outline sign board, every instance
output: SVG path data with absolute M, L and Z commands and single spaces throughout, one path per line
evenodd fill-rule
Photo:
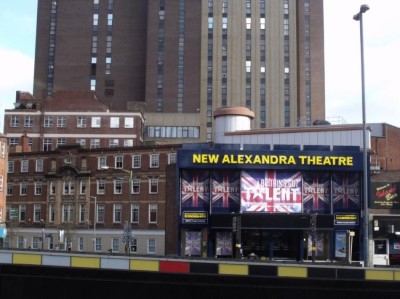
M 184 211 L 182 217 L 182 223 L 186 223 L 199 224 L 199 223 L 204 224 L 208 223 L 208 213 L 205 211 Z
M 358 225 L 359 223 L 359 219 L 358 214 L 342 213 L 344 214 L 335 214 L 334 217 L 334 224 L 337 225 Z

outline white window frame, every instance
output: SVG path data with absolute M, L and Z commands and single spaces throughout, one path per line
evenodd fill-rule
M 122 204 L 118 203 L 113 205 L 113 223 L 121 223 L 122 221 Z
M 43 159 L 37 159 L 35 162 L 35 171 L 38 172 L 43 172 L 43 163 L 44 163 Z
M 98 159 L 98 170 L 102 170 L 104 166 L 107 166 L 107 157 L 105 156 L 99 156 Z
M 120 126 L 120 118 L 118 117 L 110 117 L 110 128 L 119 128 Z
M 57 127 L 62 128 L 68 127 L 67 126 L 67 118 L 64 116 L 61 116 L 57 117 Z
M 27 173 L 29 170 L 29 160 L 21 160 L 21 173 Z
M 132 117 L 125 117 L 124 123 L 124 127 L 127 128 L 134 128 L 134 118 Z
M 141 168 L 141 155 L 134 154 L 133 156 L 132 154 L 132 168 L 137 168 L 135 169 Z
M 158 182 L 158 178 L 154 177 L 150 178 L 149 179 L 149 194 L 158 194 L 158 188 L 159 190 Z M 157 190 L 152 190 L 155 188 Z
M 86 117 L 84 116 L 78 116 L 77 119 L 77 128 L 86 128 L 87 124 Z
M 97 117 L 93 116 L 91 119 L 91 127 L 94 128 L 100 128 L 101 126 L 101 117 L 95 116 Z
M 34 185 L 34 195 L 42 195 L 42 190 L 43 186 L 42 182 L 35 182 Z
M 158 168 L 159 166 L 159 154 L 150 154 L 150 163 L 149 167 L 152 168 Z
M 106 179 L 104 178 L 98 178 L 96 182 L 97 182 L 97 192 L 96 192 L 98 195 L 103 194 L 105 194 L 106 183 Z
M 154 224 L 157 223 L 158 213 L 158 205 L 155 203 L 149 203 L 149 210 L 148 219 L 148 223 Z M 156 220 L 152 220 L 153 216 L 155 219 Z M 154 213 L 155 215 L 155 216 L 153 215 Z

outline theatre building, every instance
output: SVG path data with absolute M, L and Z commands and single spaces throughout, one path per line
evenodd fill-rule
M 217 110 L 214 114 L 216 129 L 214 143 L 194 144 L 185 144 L 177 151 L 177 201 L 179 205 L 179 255 L 184 256 L 193 256 L 229 258 L 256 257 L 267 260 L 327 261 L 341 261 L 346 260 L 359 261 L 363 259 L 363 185 L 363 153 L 360 147 L 362 140 L 361 126 L 317 126 L 302 128 L 288 128 L 277 130 L 249 130 L 253 113 L 246 108 L 232 107 Z

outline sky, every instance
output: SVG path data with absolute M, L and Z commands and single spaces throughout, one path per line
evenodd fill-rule
M 386 123 L 400 128 L 400 93 L 397 88 L 400 83 L 400 0 L 324 0 L 325 77 L 325 89 L 326 119 L 333 124 L 340 123 L 362 123 L 361 49 L 360 30 L 360 22 L 353 20 L 353 16 L 358 13 L 362 4 L 367 4 L 370 9 L 363 14 L 363 30 L 365 94 L 366 123 Z M 0 132 L 3 132 L 4 109 L 12 109 L 16 91 L 26 91 L 33 92 L 33 80 L 35 45 L 36 18 L 37 0 L 13 0 L 4 2 L 0 11 L 0 54 L 3 70 L 0 74 Z

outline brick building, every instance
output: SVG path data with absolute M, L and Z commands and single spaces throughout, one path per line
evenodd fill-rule
M 62 145 L 79 144 L 84 148 L 102 148 L 132 146 L 141 144 L 144 124 L 144 119 L 141 111 L 124 111 L 112 110 L 98 99 L 92 91 L 56 91 L 52 99 L 38 100 L 28 92 L 17 92 L 16 97 L 15 108 L 5 110 L 4 129 L 8 139 L 11 152 L 20 151 L 22 146 L 21 139 L 22 133 L 28 136 L 28 144 L 32 151 L 51 151 Z
M 136 110 L 139 104 L 146 108 L 146 138 L 150 140 L 168 140 L 174 143 L 185 142 L 212 141 L 213 112 L 221 106 L 244 106 L 256 112 L 252 124 L 254 128 L 267 128 L 303 126 L 325 118 L 323 0 L 276 0 L 272 1 L 218 0 L 145 0 L 123 1 L 99 0 L 86 1 L 76 0 L 38 0 L 34 84 L 33 94 L 37 98 L 49 98 L 58 90 L 77 90 L 94 91 L 99 98 L 110 107 L 117 110 Z
M 173 193 L 168 194 L 166 173 L 167 165 L 174 165 L 177 145 L 160 145 L 108 148 L 85 149 L 76 144 L 59 146 L 56 150 L 46 152 L 42 151 L 14 152 L 9 154 L 8 171 L 6 218 L 8 235 L 3 244 L 4 248 L 60 250 L 68 250 L 87 252 L 103 252 L 148 254 L 165 255 L 165 244 L 166 202 L 174 199 Z M 129 244 L 130 248 L 124 247 Z
M 1 246 L 2 240 L 5 236 L 6 231 L 5 228 L 6 204 L 6 192 L 7 176 L 8 154 L 8 149 L 7 140 L 5 135 L 1 134 L 0 137 L 0 244 Z

